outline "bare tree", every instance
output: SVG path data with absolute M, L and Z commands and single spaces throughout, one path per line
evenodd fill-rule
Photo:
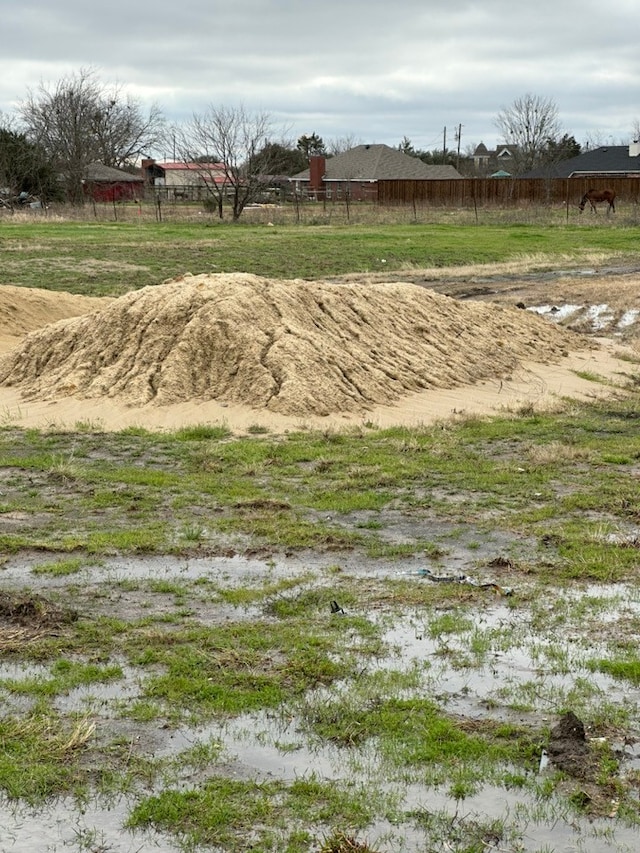
M 182 161 L 196 169 L 202 179 L 207 192 L 217 207 L 219 217 L 223 219 L 225 202 L 231 203 L 233 221 L 237 221 L 247 205 L 259 199 L 268 185 L 270 176 L 278 171 L 280 164 L 280 153 L 278 147 L 269 146 L 273 139 L 271 117 L 264 112 L 250 113 L 243 107 L 218 107 L 210 106 L 204 114 L 195 114 L 187 127 L 177 131 L 176 136 L 178 148 Z
M 327 145 L 327 151 L 330 156 L 335 156 L 345 152 L 364 143 L 352 134 L 344 136 L 331 139 Z
M 61 79 L 51 86 L 41 84 L 37 91 L 29 91 L 27 98 L 20 104 L 19 113 L 28 137 L 44 149 L 63 179 L 68 199 L 75 202 L 83 201 L 82 185 L 88 164 L 97 161 L 109 166 L 120 167 L 133 164 L 142 153 L 152 148 L 161 138 L 164 121 L 159 109 L 153 106 L 145 117 L 138 102 L 124 95 L 119 87 L 107 87 L 99 81 L 93 69 L 82 69 L 76 74 Z
M 528 93 L 514 100 L 512 104 L 498 113 L 494 123 L 503 135 L 505 143 L 516 146 L 513 155 L 515 170 L 520 173 L 527 171 L 535 167 L 548 147 L 550 141 L 555 141 L 561 132 L 557 106 L 553 100 L 533 95 Z

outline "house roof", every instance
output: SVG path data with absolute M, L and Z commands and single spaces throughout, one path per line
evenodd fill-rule
M 511 157 L 518 152 L 518 146 L 510 143 L 502 143 L 498 145 L 493 150 L 489 150 L 483 142 L 481 142 L 475 149 L 473 155 L 475 157 L 490 157 L 499 159 L 502 157 Z
M 628 144 L 617 146 L 603 146 L 559 162 L 533 170 L 521 176 L 525 178 L 541 178 L 558 177 L 562 178 L 577 177 L 583 175 L 619 175 L 636 174 L 640 173 L 640 156 L 630 156 Z
M 120 169 L 109 167 L 99 162 L 95 162 L 88 165 L 85 171 L 85 180 L 89 182 L 106 182 L 110 183 L 137 182 L 142 182 L 143 178 L 139 175 L 133 174 Z
M 191 171 L 191 170 L 199 172 L 212 171 L 223 171 L 225 168 L 223 163 L 200 163 L 170 162 L 158 163 L 154 162 L 153 166 L 157 167 L 165 171 Z
M 405 154 L 384 144 L 373 144 L 369 145 L 360 145 L 340 154 L 326 159 L 323 181 L 367 181 L 411 179 L 443 179 L 462 178 L 452 165 L 435 166 L 427 165 L 419 159 Z M 310 180 L 310 168 L 292 176 L 292 180 Z

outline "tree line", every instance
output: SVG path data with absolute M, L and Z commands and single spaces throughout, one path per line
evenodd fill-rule
M 352 136 L 326 142 L 316 133 L 302 135 L 294 144 L 275 128 L 270 114 L 263 112 L 249 112 L 243 107 L 211 106 L 182 125 L 169 124 L 156 104 L 146 110 L 120 87 L 103 84 L 93 69 L 83 69 L 50 85 L 42 84 L 19 103 L 15 118 L 0 117 L 0 193 L 6 196 L 35 195 L 46 201 L 60 200 L 78 204 L 85 200 L 84 183 L 89 165 L 96 162 L 111 167 L 134 171 L 142 158 L 154 151 L 171 150 L 178 161 L 195 165 L 204 175 L 215 164 L 217 180 L 204 181 L 212 206 L 221 218 L 229 207 L 233 219 L 239 218 L 243 209 L 263 192 L 265 184 L 306 169 L 311 155 L 335 156 L 359 143 Z M 581 147 L 573 136 L 561 133 L 557 107 L 553 101 L 529 94 L 519 98 L 498 113 L 494 122 L 507 144 L 513 147 L 516 173 L 580 153 Z M 472 151 L 424 150 L 415 149 L 406 135 L 397 148 L 428 163 L 448 163 L 469 173 Z

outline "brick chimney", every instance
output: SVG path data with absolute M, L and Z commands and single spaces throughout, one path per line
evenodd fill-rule
M 155 159 L 149 158 L 143 158 L 141 162 L 141 167 L 142 175 L 146 184 L 153 185 L 153 167 L 156 163 Z
M 310 174 L 309 190 L 320 191 L 324 189 L 324 183 L 323 178 L 325 173 L 326 163 L 325 157 L 318 155 L 314 155 L 309 158 Z

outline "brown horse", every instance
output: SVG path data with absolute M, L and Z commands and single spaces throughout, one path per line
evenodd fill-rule
M 608 189 L 599 190 L 589 189 L 582 198 L 579 206 L 581 213 L 584 209 L 588 201 L 590 205 L 592 212 L 597 213 L 596 204 L 603 202 L 608 202 L 607 214 L 612 211 L 615 212 L 615 207 L 614 202 L 616 195 L 615 191 Z

